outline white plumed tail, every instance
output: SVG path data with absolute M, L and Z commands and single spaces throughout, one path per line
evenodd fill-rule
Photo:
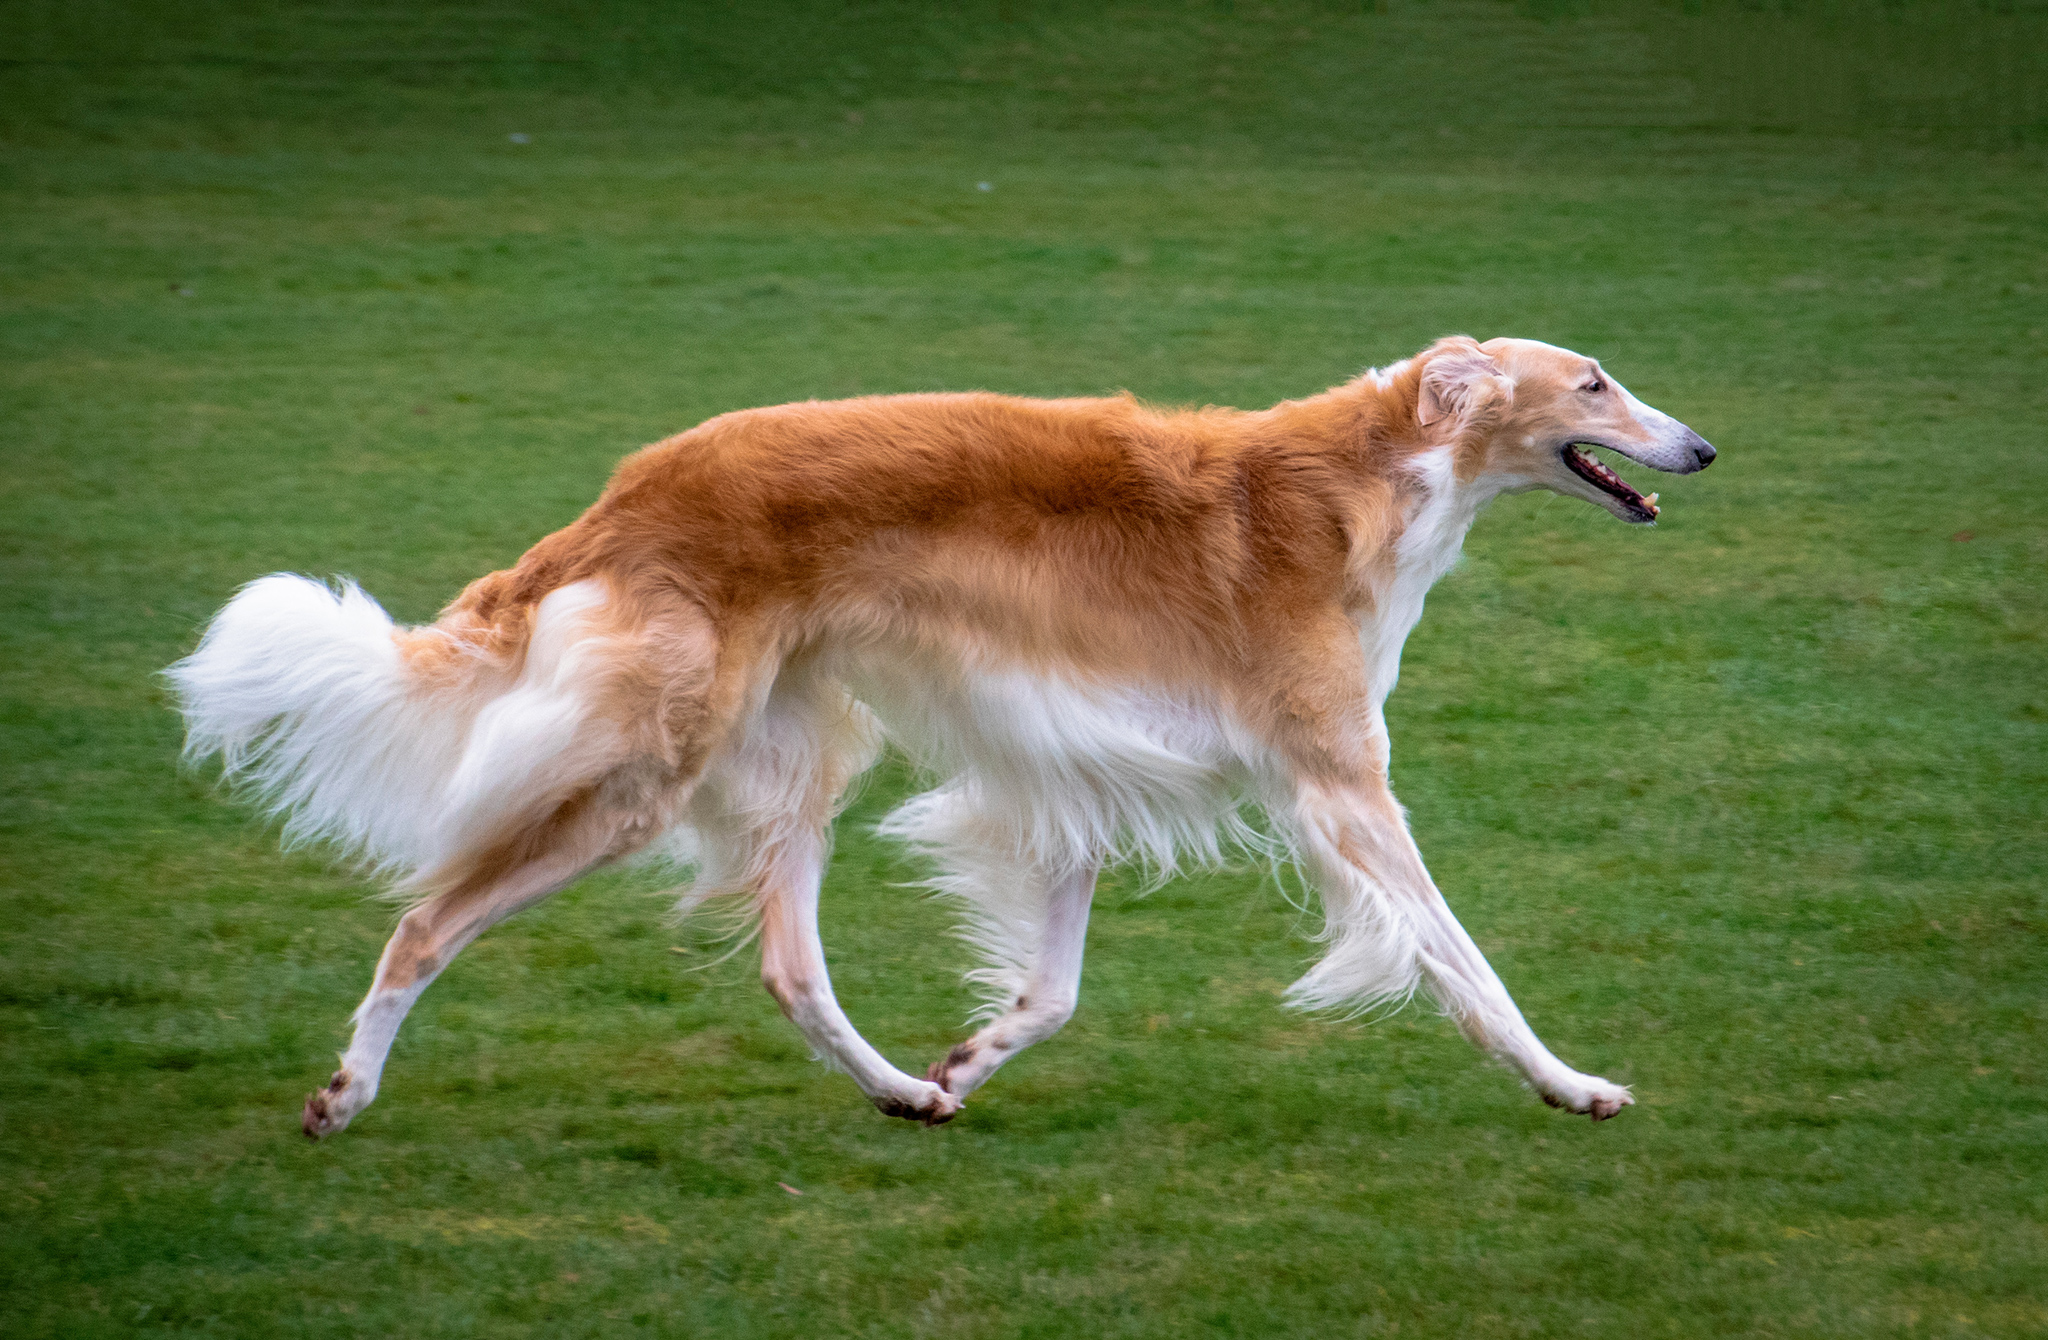
M 439 628 L 399 629 L 377 603 L 351 582 L 328 585 L 281 573 L 248 584 L 214 619 L 196 651 L 166 672 L 187 721 L 187 759 L 222 755 L 227 776 L 284 818 L 287 841 L 327 840 L 384 870 L 411 875 L 433 871 L 476 851 L 513 823 L 558 800 L 566 781 L 587 773 L 582 755 L 602 750 L 605 730 L 594 730 L 578 671 L 581 617 L 605 599 L 595 582 L 561 588 L 542 602 L 528 647 L 490 650 Z M 420 674 L 407 653 L 426 646 L 435 652 L 433 673 Z

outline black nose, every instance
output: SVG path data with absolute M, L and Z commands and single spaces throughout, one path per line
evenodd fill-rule
M 1713 462 L 1717 454 L 1716 450 L 1712 445 L 1696 434 L 1693 434 L 1692 448 L 1696 457 L 1699 469 L 1703 469 Z

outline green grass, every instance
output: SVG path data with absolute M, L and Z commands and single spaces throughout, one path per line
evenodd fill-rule
M 2033 1335 L 2048 1327 L 2048 685 L 2047 204 L 2041 10 L 1629 11 L 1577 4 L 1318 6 L 1180 8 L 817 6 L 774 19 L 623 4 L 538 13 L 450 7 L 12 5 L 0 10 L 0 393 L 5 567 L 0 583 L 0 1333 L 434 1336 Z M 322 1146 L 296 1133 L 389 927 L 390 910 L 175 767 L 179 728 L 153 678 L 240 581 L 276 569 L 349 573 L 410 619 L 577 514 L 624 451 L 724 409 L 809 396 L 970 387 L 1256 405 L 1315 390 L 1454 329 L 1578 346 L 1722 448 L 1714 471 L 1664 484 L 1665 523 L 1645 534 L 1564 499 L 1503 500 L 1431 602 L 1390 705 L 1399 789 L 1440 882 L 1540 1031 L 1569 1062 L 1637 1086 L 1638 1106 L 1601 1127 L 1551 1113 L 1423 1010 L 1361 1028 L 1290 1016 L 1276 1000 L 1310 955 L 1300 914 L 1248 867 L 1137 894 L 1128 875 L 1105 880 L 1079 1016 L 936 1132 L 886 1120 L 812 1062 L 753 976 L 667 924 L 649 872 L 601 875 L 472 947 L 414 1011 L 374 1108 Z M 841 998 L 877 1046 L 917 1069 L 961 1034 L 966 956 L 867 824 L 907 782 L 885 771 L 842 825 L 825 911 Z

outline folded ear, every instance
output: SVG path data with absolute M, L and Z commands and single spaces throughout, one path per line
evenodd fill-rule
M 1420 379 L 1417 404 L 1417 422 L 1425 427 L 1443 418 L 1474 418 L 1483 410 L 1506 407 L 1513 400 L 1513 385 L 1497 362 L 1466 336 L 1440 341 L 1428 354 Z

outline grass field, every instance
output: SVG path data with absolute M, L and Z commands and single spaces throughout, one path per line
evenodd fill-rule
M 12 4 L 0 9 L 0 456 L 5 470 L 0 635 L 0 1334 L 323 1336 L 2025 1336 L 2048 1330 L 2048 441 L 2048 188 L 2039 7 L 1943 26 L 1925 8 L 1685 11 L 1443 4 L 756 10 Z M 1105 877 L 1079 1015 L 936 1131 L 887 1120 L 811 1060 L 739 957 L 666 923 L 653 871 L 599 875 L 470 949 L 413 1012 L 374 1108 L 324 1145 L 297 1133 L 391 922 L 363 883 L 275 837 L 175 761 L 180 729 L 154 679 L 238 583 L 268 571 L 345 572 L 411 619 L 577 515 L 627 449 L 731 407 L 857 392 L 970 387 L 1256 405 L 1316 390 L 1452 330 L 1574 345 L 1722 448 L 1713 472 L 1662 483 L 1666 520 L 1646 533 L 1564 499 L 1508 498 L 1483 519 L 1415 636 L 1390 710 L 1397 784 L 1438 879 L 1543 1036 L 1572 1064 L 1636 1085 L 1639 1105 L 1600 1127 L 1550 1112 L 1420 1008 L 1366 1027 L 1291 1016 L 1276 1001 L 1311 953 L 1301 915 L 1249 865 L 1139 893 L 1129 874 Z M 918 1071 L 962 1033 L 966 955 L 867 824 L 909 780 L 886 767 L 840 827 L 825 933 L 848 1012 L 893 1060 Z

